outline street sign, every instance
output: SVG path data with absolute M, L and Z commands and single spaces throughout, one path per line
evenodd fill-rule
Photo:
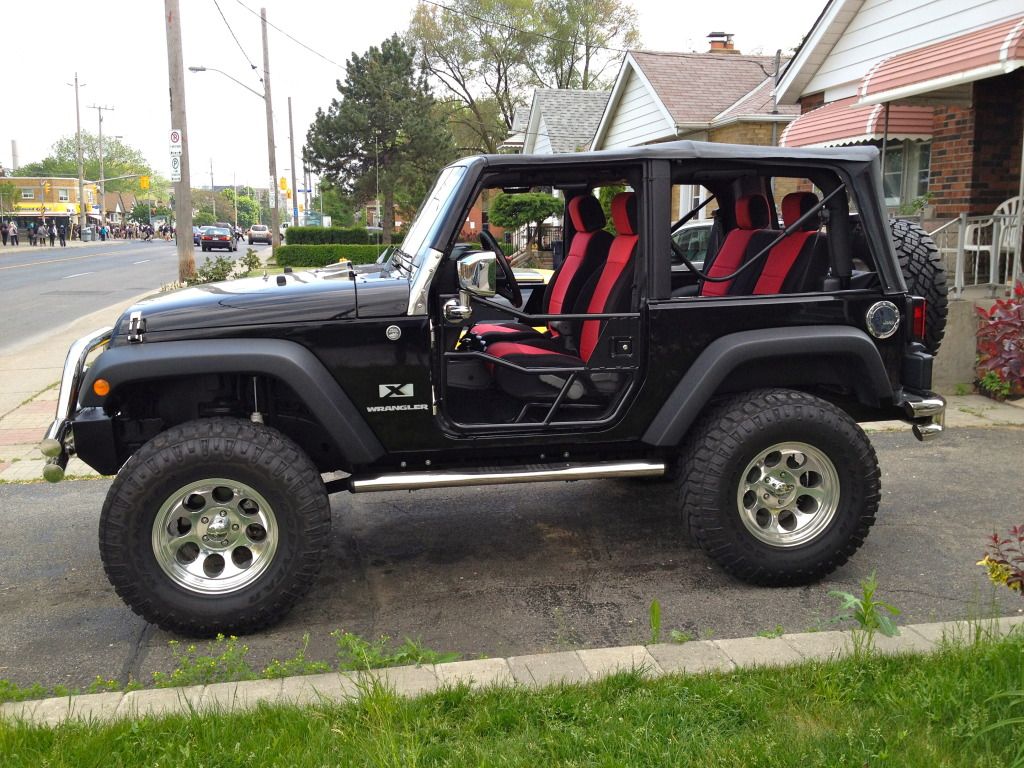
M 169 134 L 170 154 L 172 155 L 182 155 L 182 135 L 180 129 L 171 129 Z
M 181 182 L 181 156 L 172 154 L 170 157 L 171 174 L 170 179 L 173 182 Z

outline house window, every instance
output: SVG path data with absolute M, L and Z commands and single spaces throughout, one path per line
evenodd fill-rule
M 70 194 L 68 189 L 64 188 L 58 190 L 58 201 L 63 202 L 68 202 L 70 199 Z
M 890 207 L 908 206 L 915 200 L 925 195 L 928 191 L 930 171 L 930 142 L 892 142 L 886 147 L 883 180 L 886 205 Z
M 26 200 L 33 200 L 35 197 L 33 189 L 27 188 L 21 188 L 21 199 Z
M 904 162 L 904 147 L 900 145 L 888 147 L 885 153 L 884 164 L 883 184 L 886 206 L 898 206 L 902 198 Z

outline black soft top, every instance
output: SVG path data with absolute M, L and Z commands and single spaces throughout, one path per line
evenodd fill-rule
M 553 164 L 552 165 L 599 163 L 645 159 L 683 160 L 687 159 L 752 161 L 758 163 L 814 162 L 835 166 L 848 166 L 850 171 L 859 170 L 876 160 L 879 155 L 878 149 L 872 146 L 859 146 L 836 148 L 795 148 L 703 142 L 684 140 L 631 148 L 545 155 L 500 154 L 476 156 L 458 161 L 454 165 L 462 165 L 481 160 L 492 167 Z

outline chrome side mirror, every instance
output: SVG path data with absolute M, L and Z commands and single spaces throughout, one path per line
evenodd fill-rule
M 458 263 L 458 271 L 460 288 L 474 295 L 482 297 L 493 297 L 496 292 L 496 256 L 494 252 L 484 251 L 471 254 L 462 259 Z

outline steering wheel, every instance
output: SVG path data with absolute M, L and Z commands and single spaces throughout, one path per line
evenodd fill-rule
M 497 288 L 497 293 L 510 301 L 514 307 L 521 308 L 523 301 L 521 291 L 516 280 L 513 270 L 507 258 L 491 232 L 484 230 L 480 232 L 480 240 L 485 249 L 494 252 L 502 275 L 501 287 Z

